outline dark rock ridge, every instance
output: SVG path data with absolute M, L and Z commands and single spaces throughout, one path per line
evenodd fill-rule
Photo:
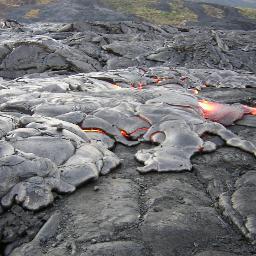
M 256 124 L 255 110 L 244 105 L 255 105 L 255 36 L 254 32 L 234 31 L 213 31 L 205 29 L 189 29 L 187 33 L 168 26 L 160 27 L 144 23 L 122 22 L 123 23 L 37 24 L 20 27 L 12 26 L 1 31 L 1 74 L 3 78 L 0 82 L 0 184 L 1 210 L 0 233 L 2 241 L 2 254 L 7 255 L 142 255 L 148 256 L 191 255 L 254 255 L 256 236 L 255 182 Z M 201 104 L 205 100 L 222 102 L 214 112 L 206 113 Z M 133 160 L 134 156 L 141 165 Z

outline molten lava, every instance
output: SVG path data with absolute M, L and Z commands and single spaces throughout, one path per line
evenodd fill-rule
M 130 139 L 130 135 L 124 130 L 120 130 L 121 133 L 125 138 Z
M 256 108 L 247 106 L 245 105 L 231 105 L 223 104 L 215 102 L 210 102 L 206 100 L 199 100 L 198 103 L 199 105 L 202 109 L 205 114 L 210 113 L 208 114 L 219 111 L 223 111 L 225 108 L 229 108 L 231 112 L 231 108 L 233 108 L 233 110 L 238 109 L 238 108 L 243 109 L 244 114 L 247 114 L 256 115 Z
M 202 108 L 203 112 L 207 114 L 208 111 L 208 113 L 218 111 L 218 108 L 219 110 L 221 104 L 213 102 L 210 102 L 206 100 L 199 100 L 198 103 L 201 108 Z
M 96 128 L 87 128 L 85 129 L 81 129 L 85 132 L 92 132 L 104 134 L 106 135 L 107 133 L 103 130 Z
M 251 110 L 250 114 L 252 115 L 256 115 L 256 108 L 251 108 Z
M 149 128 L 147 127 L 140 127 L 142 128 L 137 128 L 137 129 L 130 133 L 129 133 L 126 131 L 122 129 L 120 129 L 120 131 L 121 135 L 127 139 L 127 140 L 131 140 L 133 139 L 132 136 L 141 131 L 146 131 L 144 132 L 148 131 Z M 110 137 L 114 137 L 113 135 L 109 134 L 103 130 L 98 128 L 85 128 L 81 130 L 85 132 L 98 133 L 103 134 L 108 136 Z
M 198 103 L 201 108 L 203 112 L 204 117 L 213 121 L 218 122 L 225 125 L 230 125 L 234 123 L 236 121 L 243 118 L 244 115 L 247 114 L 256 115 L 256 108 L 253 108 L 245 105 L 237 104 L 230 104 L 232 105 L 227 104 L 223 104 L 215 102 L 210 102 L 206 100 L 199 100 Z
M 251 115 L 256 115 L 256 108 L 255 107 L 251 107 L 243 105 L 244 109 L 244 111 L 247 111 L 245 112 Z
M 140 131 L 147 132 L 149 128 L 147 127 L 140 127 L 142 128 L 138 128 L 130 133 L 129 133 L 126 131 L 121 129 L 120 132 L 122 135 L 123 136 L 128 140 L 132 140 L 135 139 L 131 137 L 133 136 L 137 133 L 142 132 Z M 144 132 L 143 134 L 139 134 L 142 136 L 143 136 Z

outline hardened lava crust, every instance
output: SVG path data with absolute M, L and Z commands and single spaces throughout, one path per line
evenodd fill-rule
M 1 218 L 0 222 L 1 254 L 14 256 L 73 255 L 94 256 L 98 255 L 165 256 L 256 255 L 256 210 L 255 203 L 256 181 L 255 159 L 256 155 L 256 110 L 255 106 L 256 78 L 255 72 L 256 62 L 255 31 L 221 31 L 195 28 L 179 29 L 169 26 L 157 26 L 146 23 L 126 22 L 59 24 L 38 24 L 22 25 L 13 21 L 2 23 L 0 50 L 0 178 Z

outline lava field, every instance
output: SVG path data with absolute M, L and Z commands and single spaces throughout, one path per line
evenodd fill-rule
M 256 95 L 256 45 L 255 31 L 212 30 L 204 28 L 176 28 L 169 26 L 158 26 L 147 23 L 126 22 L 57 24 L 38 23 L 27 25 L 21 25 L 13 21 L 2 22 L 0 37 L 0 135 L 0 186 L 1 204 L 0 233 L 1 241 L 0 254 L 15 256 L 53 255 L 110 256 L 174 256 L 178 255 L 215 256 L 256 255 L 256 209 L 255 205 L 256 179 L 255 161 L 256 153 Z

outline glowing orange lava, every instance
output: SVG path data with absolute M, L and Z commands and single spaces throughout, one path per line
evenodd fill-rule
M 256 108 L 254 107 L 250 107 L 248 106 L 244 105 L 243 104 L 244 110 L 246 113 L 247 114 L 256 115 Z
M 150 128 L 144 127 L 140 128 L 138 128 L 132 132 L 130 133 L 129 133 L 126 131 L 121 129 L 120 132 L 122 135 L 124 137 L 129 140 L 131 139 L 131 136 L 140 131 L 146 131 Z M 109 134 L 103 130 L 98 128 L 85 128 L 81 130 L 85 132 L 98 133 L 110 136 L 110 137 L 114 137 L 110 134 Z
M 210 102 L 206 100 L 199 100 L 198 103 L 200 107 L 201 107 L 204 112 L 212 112 L 216 111 L 219 107 L 220 104 L 219 103 L 211 102 Z
M 251 108 L 251 110 L 250 114 L 252 115 L 256 115 L 256 108 Z
M 128 133 L 128 132 L 124 130 L 120 130 L 121 134 L 126 138 L 130 140 L 131 139 L 132 139 L 131 137 L 138 132 L 142 131 L 146 131 L 144 132 L 148 131 L 149 128 L 147 127 L 140 127 L 142 128 L 137 128 L 137 129 L 130 133 Z
M 245 105 L 237 104 L 225 104 L 214 102 L 210 102 L 206 100 L 199 100 L 198 103 L 203 112 L 204 117 L 213 121 L 216 121 L 222 124 L 226 125 L 230 125 L 236 121 L 243 118 L 244 115 L 248 114 L 252 115 L 256 115 L 256 108 L 250 107 Z
M 121 134 L 126 138 L 129 139 L 130 137 L 130 135 L 124 130 L 120 130 Z

